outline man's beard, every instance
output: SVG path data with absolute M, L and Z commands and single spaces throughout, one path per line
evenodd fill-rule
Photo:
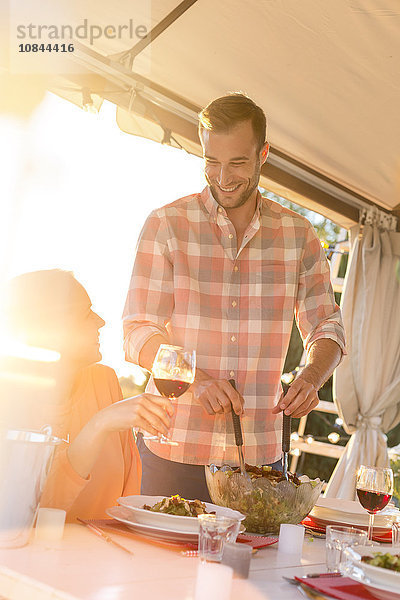
M 209 186 L 212 194 L 217 203 L 225 208 L 231 209 L 238 208 L 242 206 L 247 202 L 254 191 L 258 187 L 260 176 L 260 160 L 257 160 L 253 176 L 248 183 L 247 187 L 241 193 L 233 206 L 225 206 L 224 202 L 219 200 L 220 188 L 216 185 L 212 184 L 206 174 L 206 179 Z

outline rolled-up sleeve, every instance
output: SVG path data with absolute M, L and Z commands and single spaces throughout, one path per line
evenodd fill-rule
M 301 263 L 297 298 L 295 311 L 296 321 L 307 352 L 315 341 L 322 338 L 330 338 L 338 344 L 342 352 L 342 356 L 346 354 L 344 329 L 340 309 L 335 300 L 330 278 L 330 268 L 319 240 L 312 226 L 309 224 Z
M 168 239 L 168 228 L 161 209 L 150 214 L 142 230 L 138 241 L 133 269 L 123 315 L 124 343 L 125 359 L 138 365 L 140 352 L 144 345 L 153 335 L 161 334 L 169 341 L 167 326 L 170 320 L 174 305 L 173 282 L 173 272 Z

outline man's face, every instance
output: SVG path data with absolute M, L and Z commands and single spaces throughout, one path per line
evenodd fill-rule
M 218 133 L 203 129 L 200 135 L 205 163 L 205 176 L 215 200 L 226 209 L 238 208 L 243 205 L 250 199 L 257 188 L 260 176 L 261 166 L 266 160 L 265 147 L 258 151 L 252 126 L 250 121 L 246 121 L 237 125 L 228 132 Z

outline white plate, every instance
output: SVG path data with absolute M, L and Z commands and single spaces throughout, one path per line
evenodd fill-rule
M 367 530 L 369 525 L 359 521 L 353 517 L 347 517 L 343 515 L 334 519 L 330 518 L 330 519 L 319 518 L 313 515 L 310 515 L 315 523 L 318 527 L 325 527 L 329 525 L 340 526 L 352 526 Z M 391 524 L 385 527 L 377 526 L 374 523 L 373 534 L 375 536 L 379 536 L 384 535 L 391 531 Z
M 340 512 L 361 514 L 365 514 L 366 512 L 358 501 L 354 500 L 346 500 L 344 499 L 320 497 L 316 503 L 315 507 L 318 507 L 335 512 Z M 400 514 L 400 510 L 395 507 L 393 503 L 389 503 L 379 514 L 391 514 L 393 513 Z
M 357 582 L 361 583 L 372 595 L 380 600 L 400 600 L 400 589 L 387 585 L 379 584 L 371 581 L 356 565 L 350 563 L 345 566 L 341 566 L 341 571 L 344 576 L 348 577 Z
M 368 526 L 369 516 L 367 512 L 362 507 L 358 501 L 354 501 L 329 498 L 320 498 L 311 511 L 310 516 L 327 521 L 335 521 L 348 524 L 361 525 Z M 400 511 L 395 506 L 390 506 L 375 515 L 375 525 L 379 528 L 391 528 L 393 520 L 400 515 Z
M 197 517 L 179 516 L 149 511 L 142 508 L 144 504 L 152 506 L 163 499 L 165 496 L 156 496 L 134 495 L 132 496 L 122 497 L 118 498 L 118 503 L 131 511 L 131 520 L 141 524 L 148 525 L 166 530 L 195 533 L 198 533 L 199 526 Z M 219 516 L 223 516 L 237 519 L 241 521 L 246 517 L 241 513 L 232 509 L 215 505 L 210 503 L 205 503 L 207 512 L 214 512 Z
M 400 572 L 393 571 L 385 568 L 379 567 L 362 562 L 361 557 L 369 555 L 369 556 L 376 552 L 387 553 L 396 555 L 400 555 L 400 548 L 392 546 L 377 547 L 373 548 L 369 547 L 353 547 L 348 551 L 351 555 L 351 562 L 355 565 L 368 577 L 371 582 L 395 587 L 400 592 Z
M 106 509 L 106 514 L 129 527 L 134 532 L 152 539 L 175 543 L 198 543 L 198 533 L 187 532 L 183 532 L 179 530 L 163 529 L 163 528 L 142 524 L 132 520 L 132 513 L 130 509 L 122 506 L 118 506 Z

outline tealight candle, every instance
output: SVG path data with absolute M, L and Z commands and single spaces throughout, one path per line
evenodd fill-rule
M 235 576 L 242 578 L 248 578 L 250 563 L 252 552 L 252 547 L 246 544 L 236 543 L 225 543 L 221 563 L 223 564 L 232 567 Z
M 281 524 L 280 529 L 278 547 L 278 551 L 284 553 L 301 555 L 304 538 L 304 527 L 300 525 L 286 524 Z
M 66 517 L 66 511 L 64 510 L 53 508 L 40 508 L 38 512 L 35 531 L 35 540 L 56 541 L 61 540 L 63 536 L 65 519 Z
M 195 600 L 229 600 L 230 598 L 232 583 L 233 571 L 230 567 L 216 563 L 201 562 L 198 566 L 195 593 Z

